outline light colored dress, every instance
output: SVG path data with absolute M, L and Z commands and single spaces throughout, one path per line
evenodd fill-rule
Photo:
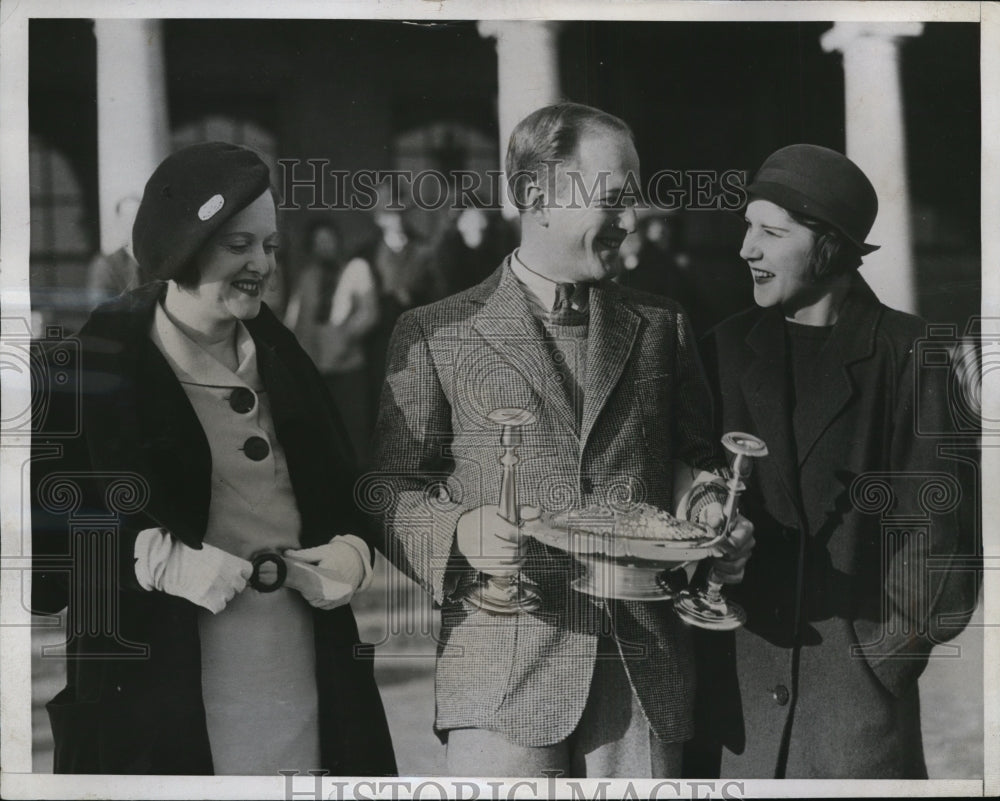
M 203 609 L 199 614 L 202 667 L 202 690 L 215 774 L 220 775 L 274 775 L 279 770 L 307 770 L 319 768 L 318 702 L 314 669 L 315 652 L 312 611 L 297 591 L 286 588 L 263 594 L 247 586 L 217 616 Z M 238 369 L 231 371 L 179 330 L 158 304 L 150 335 L 178 378 L 208 438 L 212 457 L 212 491 L 205 542 L 247 560 L 260 550 L 300 547 L 301 522 L 282 448 L 276 437 L 266 391 L 258 374 L 255 345 L 244 325 L 237 323 Z

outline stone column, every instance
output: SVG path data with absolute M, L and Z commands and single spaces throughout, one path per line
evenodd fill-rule
M 917 22 L 899 23 L 837 23 L 821 37 L 821 45 L 828 53 L 835 50 L 844 54 L 846 153 L 871 179 L 879 198 L 879 212 L 868 241 L 882 246 L 880 250 L 866 257 L 862 273 L 880 299 L 890 306 L 910 313 L 917 310 L 910 221 L 910 209 L 906 157 L 906 142 L 899 65 L 899 46 L 903 37 L 921 36 L 924 24 Z
M 129 240 L 132 215 L 121 216 L 117 210 L 120 201 L 131 196 L 140 198 L 146 181 L 157 165 L 169 152 L 169 129 L 167 117 L 165 75 L 161 21 L 147 19 L 96 19 L 94 25 L 97 48 L 98 139 L 98 169 L 101 251 L 111 253 Z
M 518 122 L 529 113 L 543 106 L 556 102 L 560 99 L 560 85 L 558 63 L 558 23 L 527 21 L 482 21 L 477 24 L 480 35 L 495 38 L 498 64 L 498 112 L 500 140 L 499 144 L 500 164 L 502 168 L 511 131 Z M 517 211 L 506 192 L 506 184 L 501 185 L 504 203 L 504 216 L 515 219 Z

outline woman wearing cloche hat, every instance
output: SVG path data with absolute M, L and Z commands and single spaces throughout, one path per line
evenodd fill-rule
M 928 375 L 915 385 L 914 341 L 925 334 L 924 321 L 882 305 L 857 271 L 864 257 L 879 247 L 866 242 L 879 206 L 874 187 L 859 167 L 837 151 L 809 144 L 785 146 L 767 158 L 747 189 L 746 230 L 740 254 L 748 266 L 757 306 L 724 322 L 705 338 L 705 364 L 716 391 L 719 431 L 745 431 L 763 438 L 770 450 L 747 479 L 742 512 L 754 523 L 757 545 L 742 584 L 729 591 L 748 611 L 747 627 L 734 633 L 700 632 L 698 736 L 689 751 L 689 774 L 749 778 L 925 778 L 917 681 L 933 645 L 956 635 L 974 606 L 975 588 L 971 574 L 928 569 L 929 553 L 946 568 L 948 559 L 962 551 L 956 499 L 928 504 L 929 493 L 953 486 L 954 462 L 937 455 L 938 438 L 919 437 L 915 410 L 931 431 L 948 431 L 946 376 Z M 882 512 L 926 520 L 924 533 L 885 533 Z M 942 477 L 940 486 L 926 487 L 927 476 Z
M 37 462 L 33 474 L 34 608 L 45 613 L 68 607 L 68 685 L 47 705 L 55 737 L 55 772 L 274 775 L 280 770 L 322 770 L 341 775 L 387 774 L 396 771 L 383 709 L 348 601 L 371 580 L 372 540 L 353 504 L 352 454 L 319 374 L 294 339 L 261 301 L 279 243 L 268 169 L 255 152 L 218 141 L 186 147 L 163 160 L 146 185 L 132 234 L 137 261 L 157 280 L 97 308 L 80 332 L 80 381 L 38 387 L 51 411 L 34 441 L 56 443 L 52 426 L 81 410 L 79 436 L 60 443 L 62 458 Z M 81 557 L 72 517 L 84 514 L 109 531 L 104 562 Z M 69 554 L 76 560 L 70 573 L 52 570 L 52 558 Z M 94 625 L 94 597 L 106 604 Z M 72 509 L 59 500 L 76 496 Z

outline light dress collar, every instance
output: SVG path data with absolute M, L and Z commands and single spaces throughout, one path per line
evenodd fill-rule
M 246 327 L 240 320 L 236 324 L 236 345 L 238 366 L 235 372 L 223 364 L 180 329 L 167 315 L 161 304 L 157 302 L 149 336 L 165 357 L 180 382 L 197 385 L 222 387 L 243 386 L 256 392 L 263 388 L 258 372 L 255 344 Z

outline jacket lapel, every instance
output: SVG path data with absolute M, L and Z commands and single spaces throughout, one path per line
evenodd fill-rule
M 147 460 L 150 466 L 151 492 L 147 513 L 185 543 L 191 545 L 202 542 L 207 524 L 211 491 L 211 453 L 208 441 L 188 398 L 162 354 L 147 336 L 142 343 L 136 372 L 136 401 L 141 410 L 137 423 L 138 434 L 134 439 L 126 436 L 126 442 L 133 442 L 137 449 L 136 460 Z
M 753 354 L 741 378 L 741 386 L 747 406 L 757 428 L 757 432 L 767 445 L 770 459 L 778 474 L 781 484 L 793 509 L 800 509 L 794 439 L 791 422 L 791 412 L 787 390 L 786 349 L 783 319 L 779 309 L 766 309 L 746 337 L 746 343 Z
M 522 289 L 505 261 L 500 269 L 499 280 L 494 291 L 483 299 L 483 307 L 472 319 L 472 325 L 496 353 L 498 358 L 515 369 L 525 380 L 535 394 L 542 399 L 546 408 L 553 408 L 557 416 L 571 432 L 576 433 L 576 421 L 567 396 L 557 381 L 551 355 L 545 345 L 542 326 L 533 313 Z
M 307 411 L 302 408 L 302 400 L 293 378 L 278 356 L 274 345 L 267 339 L 258 326 L 247 326 L 254 340 L 259 374 L 269 398 L 269 404 L 272 418 L 278 438 L 282 439 L 281 434 L 291 426 L 308 419 Z
M 869 356 L 874 352 L 874 335 L 879 313 L 879 305 L 876 297 L 860 276 L 856 276 L 856 280 L 845 302 L 838 320 L 821 352 L 821 358 L 831 364 L 831 369 L 825 373 L 813 391 L 799 401 L 798 415 L 802 421 L 797 431 L 799 466 L 805 462 L 817 441 L 843 409 L 854 394 L 856 389 L 850 373 L 850 365 Z
M 86 350 L 94 358 L 86 367 L 89 389 L 83 403 L 93 467 L 113 471 L 127 470 L 139 474 L 148 485 L 149 500 L 141 514 L 166 527 L 187 544 L 197 547 L 203 537 L 209 507 L 211 458 L 208 443 L 188 399 L 173 372 L 148 335 L 154 308 L 166 287 L 162 284 L 151 284 L 123 297 L 119 304 L 94 314 L 80 335 L 89 340 Z
M 581 441 L 585 444 L 588 436 L 624 370 L 637 337 L 641 317 L 625 303 L 616 286 L 596 284 L 592 287 L 590 293 L 590 319 L 587 351 L 584 407 L 581 428 Z
M 331 412 L 319 400 L 326 389 L 312 381 L 310 376 L 292 366 L 290 353 L 282 349 L 270 336 L 271 327 L 277 324 L 264 309 L 257 319 L 246 322 L 254 340 L 259 374 L 269 400 L 269 407 L 277 438 L 283 448 L 289 475 L 302 521 L 301 540 L 305 547 L 327 542 L 338 524 L 350 529 L 350 510 L 345 508 L 342 488 L 345 482 L 353 482 L 353 455 L 345 438 L 332 428 Z

